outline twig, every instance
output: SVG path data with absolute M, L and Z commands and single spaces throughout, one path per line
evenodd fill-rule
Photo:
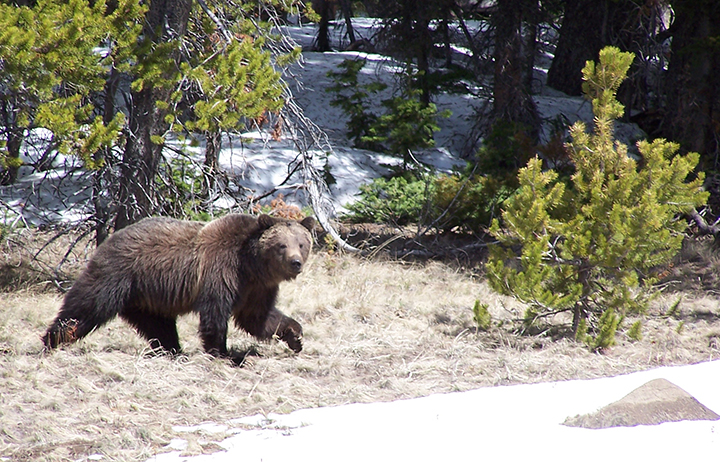
M 225 39 L 228 43 L 232 43 L 233 37 L 231 33 L 226 29 L 224 25 L 219 19 L 209 8 L 205 0 L 198 0 L 198 3 L 207 15 L 216 25 L 223 35 Z

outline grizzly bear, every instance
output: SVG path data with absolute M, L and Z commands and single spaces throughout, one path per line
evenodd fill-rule
M 296 353 L 302 350 L 302 329 L 299 323 L 275 308 L 279 284 L 299 276 L 309 255 L 312 243 L 310 232 L 315 223 L 311 216 L 301 222 L 262 215 L 258 217 L 240 214 L 230 214 L 206 224 L 165 218 L 147 218 L 114 233 L 96 249 L 87 266 L 64 298 L 59 313 L 42 339 L 48 349 L 81 339 L 118 315 L 130 324 L 149 341 L 153 349 L 163 349 L 171 353 L 181 353 L 176 323 L 177 316 L 192 312 L 199 314 L 199 333 L 206 353 L 221 357 L 229 356 L 226 341 L 229 318 L 233 318 L 237 327 L 260 339 L 280 338 Z

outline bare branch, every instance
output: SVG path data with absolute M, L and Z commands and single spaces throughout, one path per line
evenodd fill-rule
M 717 236 L 720 232 L 720 219 L 716 220 L 712 225 L 708 224 L 704 217 L 695 209 L 693 208 L 689 213 L 690 216 L 695 223 L 702 234 Z
M 227 30 L 224 25 L 219 19 L 209 8 L 205 0 L 198 0 L 198 3 L 201 7 L 205 13 L 216 25 L 223 35 L 223 36 L 228 43 L 232 42 L 233 38 L 232 34 Z

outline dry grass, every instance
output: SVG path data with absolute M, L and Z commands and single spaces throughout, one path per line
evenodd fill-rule
M 701 294 L 685 295 L 675 316 L 664 316 L 679 295 L 673 293 L 655 304 L 647 320 L 642 342 L 633 343 L 621 337 L 619 345 L 600 355 L 569 340 L 518 336 L 509 331 L 520 307 L 492 293 L 485 282 L 443 263 L 408 264 L 318 253 L 298 281 L 281 286 L 280 308 L 304 324 L 306 348 L 297 356 L 279 343 L 260 343 L 232 329 L 229 342 L 239 349 L 256 345 L 260 355 L 251 357 L 242 369 L 203 354 L 196 332 L 197 318 L 183 317 L 178 324 L 186 355 L 178 358 L 148 356 L 145 343 L 126 325 L 117 319 L 77 344 L 48 354 L 42 351 L 39 337 L 59 309 L 60 295 L 21 290 L 0 295 L 0 459 L 43 461 L 83 460 L 90 454 L 102 454 L 109 461 L 143 460 L 165 449 L 171 438 L 179 436 L 171 427 L 208 422 L 227 423 L 229 419 L 261 413 L 286 412 L 301 408 L 399 399 L 490 386 L 615 375 L 657 366 L 692 363 L 720 357 L 720 310 L 716 301 Z M 496 325 L 488 332 L 475 332 L 471 309 L 476 298 L 488 303 Z M 186 454 L 218 451 L 216 444 L 225 435 L 181 434 L 190 442 Z

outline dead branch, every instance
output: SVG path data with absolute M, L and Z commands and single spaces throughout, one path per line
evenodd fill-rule
M 696 224 L 701 234 L 706 235 L 710 235 L 717 236 L 720 232 L 720 219 L 719 217 L 711 226 L 705 219 L 697 210 L 693 208 L 689 213 L 690 217 Z
M 314 164 L 315 151 L 325 152 L 333 150 L 326 133 L 305 115 L 301 107 L 297 103 L 288 85 L 284 90 L 285 104 L 282 111 L 282 117 L 287 124 L 286 129 L 299 154 L 289 167 L 290 171 L 300 170 L 303 176 L 303 180 L 306 185 L 305 190 L 308 194 L 311 206 L 319 223 L 325 232 L 329 234 L 341 249 L 354 253 L 363 253 L 361 250 L 347 243 L 340 235 L 331 222 L 331 218 L 335 213 L 333 205 L 329 199 L 329 189 L 323 177 Z M 282 37 L 280 45 L 273 52 L 281 52 L 288 48 L 293 49 L 296 45 L 290 36 L 284 33 L 275 17 L 271 17 L 271 21 L 275 21 L 274 27 Z M 295 80 L 294 76 L 286 69 L 284 73 L 285 77 Z

